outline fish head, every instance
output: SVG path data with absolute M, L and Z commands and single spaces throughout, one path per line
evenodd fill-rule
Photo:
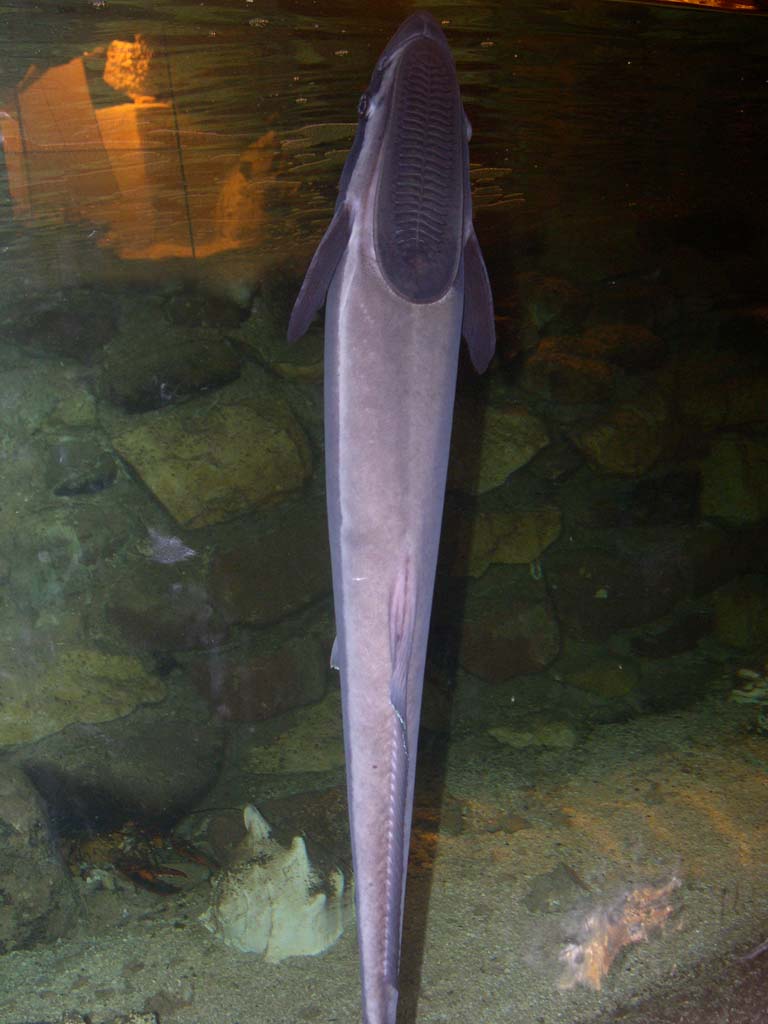
M 389 41 L 375 67 L 369 86 L 359 100 L 357 132 L 341 177 L 337 206 L 347 203 L 353 219 L 366 218 L 371 225 L 375 259 L 391 290 L 412 303 L 430 303 L 439 300 L 453 286 L 460 268 L 462 251 L 471 223 L 468 178 L 468 141 L 471 130 L 463 110 L 454 60 L 442 28 L 431 15 L 419 11 L 406 19 Z

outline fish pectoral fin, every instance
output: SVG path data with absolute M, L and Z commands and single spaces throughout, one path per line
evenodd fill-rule
M 332 278 L 349 241 L 352 224 L 352 217 L 347 203 L 341 203 L 336 210 L 332 220 L 318 246 L 311 261 L 292 311 L 287 332 L 287 339 L 289 343 L 295 342 L 304 335 L 314 317 L 324 302 Z
M 471 360 L 475 369 L 480 373 L 484 372 L 494 354 L 496 341 L 493 302 L 489 279 L 478 240 L 473 226 L 464 249 L 464 299 L 462 333 L 468 345 Z

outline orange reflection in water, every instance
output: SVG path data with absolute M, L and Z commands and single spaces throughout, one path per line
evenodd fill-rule
M 173 103 L 154 99 L 154 85 L 168 83 L 169 68 L 159 70 L 150 46 L 138 35 L 135 43 L 113 42 L 107 50 L 104 75 L 106 83 L 130 96 L 131 101 L 97 110 L 90 94 L 83 57 L 39 73 L 32 67 L 16 90 L 16 112 L 3 121 L 3 143 L 15 218 L 37 226 L 84 222 L 94 225 L 101 246 L 108 246 L 124 259 L 196 258 L 256 245 L 263 236 L 265 225 L 265 193 L 278 149 L 276 133 L 269 132 L 242 151 L 218 132 L 189 127 Z
M 709 8 L 724 11 L 735 11 L 758 12 L 768 10 L 768 0 L 610 0 L 610 2 L 639 4 L 645 6 L 663 6 L 678 7 L 683 6 L 690 7 Z

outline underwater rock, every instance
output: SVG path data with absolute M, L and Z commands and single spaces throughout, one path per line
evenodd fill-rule
M 504 406 L 482 405 L 458 396 L 454 418 L 453 441 L 448 473 L 448 487 L 471 494 L 483 493 L 503 484 L 510 475 L 530 461 L 534 455 L 550 442 L 545 423 L 522 405 L 510 404 Z
M 250 379 L 217 391 L 215 395 L 178 406 L 144 414 L 139 422 L 118 430 L 112 444 L 181 527 L 200 527 L 224 521 L 250 510 L 281 501 L 292 492 L 298 490 L 311 474 L 311 454 L 304 432 L 285 401 L 259 376 L 251 373 Z
M 752 307 L 747 307 L 733 312 L 719 324 L 718 339 L 721 346 L 733 350 L 741 357 L 755 356 L 764 359 L 768 346 L 768 304 Z
M 617 529 L 626 530 L 636 527 L 690 526 L 699 522 L 700 473 L 695 469 L 667 471 L 642 478 L 638 481 L 584 474 L 561 500 L 568 509 L 570 522 L 592 529 L 603 530 Z
M 129 819 L 144 821 L 173 820 L 190 809 L 211 788 L 221 769 L 224 747 L 222 724 L 210 719 L 206 704 L 187 688 L 175 687 L 164 704 L 141 707 L 125 717 L 110 722 L 75 724 L 30 746 L 21 747 L 12 752 L 47 803 L 49 814 L 57 827 L 84 833 L 116 827 Z
M 560 633 L 544 580 L 533 578 L 529 567 L 493 566 L 480 579 L 471 582 L 468 588 L 456 586 L 441 592 L 434 611 L 433 636 L 439 637 L 439 646 L 443 651 L 452 652 L 466 671 L 496 684 L 517 676 L 539 671 L 556 659 L 560 644 Z M 461 622 L 458 638 L 456 622 Z
M 651 659 L 664 659 L 694 649 L 700 640 L 710 634 L 713 629 L 713 614 L 707 607 L 684 612 L 670 621 L 664 623 L 658 628 L 646 630 L 631 639 L 632 650 L 640 656 Z
M 604 417 L 587 426 L 575 429 L 570 436 L 595 471 L 626 476 L 643 476 L 674 444 L 676 439 L 666 400 L 655 389 L 636 400 L 622 403 L 610 409 Z
M 626 514 L 618 525 L 628 526 L 632 525 L 647 526 L 686 525 L 693 523 L 697 520 L 698 508 L 701 489 L 701 477 L 697 470 L 681 469 L 641 480 L 632 489 L 628 496 Z
M 337 770 L 345 764 L 340 691 L 334 688 L 321 701 L 309 707 L 299 709 L 292 718 L 292 724 L 267 745 L 253 744 L 245 755 L 245 764 L 248 771 L 260 774 L 283 774 L 323 772 Z
M 768 581 L 762 576 L 752 574 L 735 580 L 715 591 L 711 598 L 714 611 L 714 634 L 719 641 L 730 647 L 745 650 L 759 650 L 763 647 L 768 636 Z
M 240 330 L 239 339 L 254 352 L 258 360 L 286 379 L 321 382 L 323 378 L 323 328 L 321 320 L 310 327 L 306 336 L 287 347 L 285 341 L 285 328 L 302 281 L 289 272 L 278 268 L 262 278 L 253 297 L 250 317 Z
M 339 939 L 351 914 L 351 904 L 341 870 L 334 870 L 325 883 L 310 866 L 303 838 L 296 836 L 287 851 L 270 837 L 270 827 L 253 806 L 247 805 L 243 816 L 247 834 L 241 846 L 240 857 L 233 866 L 214 877 L 211 907 L 199 918 L 206 928 L 240 951 L 262 954 L 268 962 L 277 962 L 291 956 L 315 955 L 330 947 Z
M 600 657 L 585 665 L 577 665 L 562 672 L 562 679 L 564 683 L 602 698 L 610 699 L 628 696 L 637 687 L 639 674 L 631 660 L 608 657 Z
M 268 719 L 303 705 L 319 701 L 324 695 L 328 663 L 328 652 L 313 635 L 295 636 L 278 646 L 261 644 L 243 644 L 180 659 L 188 670 L 190 679 L 218 717 L 226 721 L 251 722 Z
M 149 305 L 137 318 L 124 325 L 121 332 L 106 348 L 101 387 L 110 402 L 130 413 L 138 413 L 159 409 L 199 393 L 219 388 L 237 379 L 241 371 L 242 359 L 218 330 L 198 326 L 194 329 L 158 324 L 160 313 L 156 306 Z M 162 333 L 162 344 L 158 344 L 158 333 Z M 145 323 L 150 313 L 153 324 Z
M 544 552 L 559 536 L 561 527 L 561 514 L 559 509 L 551 504 L 499 512 L 478 512 L 472 515 L 446 509 L 441 544 L 446 555 L 449 551 L 452 575 L 480 577 L 491 564 L 511 564 L 526 565 L 536 562 Z
M 589 889 L 576 870 L 566 863 L 560 862 L 553 868 L 534 877 L 522 902 L 531 913 L 560 913 L 574 909 Z
M 40 307 L 27 310 L 19 317 L 14 329 L 14 335 L 27 350 L 35 354 L 59 356 L 74 359 L 86 364 L 91 363 L 115 331 L 116 317 L 111 297 L 101 288 L 97 291 L 84 288 L 73 288 L 61 292 L 57 295 L 47 295 Z
M 18 607 L 33 610 L 33 614 L 39 615 L 41 610 L 55 608 L 59 615 L 65 604 L 71 611 L 78 606 L 79 597 L 87 587 L 89 574 L 86 565 L 94 553 L 93 536 L 87 541 L 90 550 L 87 558 L 80 539 L 88 533 L 87 518 L 80 506 L 73 507 L 62 504 L 37 511 L 31 511 L 12 525 L 10 536 L 4 538 L 8 560 L 10 591 Z M 103 528 L 103 538 L 107 531 Z
M 667 614 L 677 602 L 690 595 L 696 574 L 695 553 L 686 548 L 688 535 L 682 532 L 661 536 L 653 543 L 646 536 L 634 538 L 628 534 L 626 547 L 610 549 L 581 545 L 558 548 L 546 557 L 546 570 L 551 594 L 564 632 L 586 641 L 603 642 L 615 631 L 653 621 Z
M 69 933 L 77 921 L 79 902 L 67 868 L 57 853 L 50 824 L 43 801 L 23 772 L 17 767 L 4 764 L 0 776 L 0 913 L 0 954 L 45 943 L 51 943 Z
M 688 531 L 684 545 L 684 556 L 688 572 L 693 583 L 693 593 L 699 595 L 708 592 L 741 574 L 756 572 L 768 573 L 768 519 L 751 525 L 743 525 L 737 530 L 721 529 L 708 523 Z
M 575 349 L 583 356 L 605 361 L 621 368 L 628 372 L 635 372 L 660 368 L 666 358 L 668 350 L 666 343 L 660 337 L 644 326 L 633 324 L 605 324 L 589 328 L 578 341 Z
M 678 655 L 670 655 L 663 659 L 644 662 L 638 661 L 635 666 L 641 672 L 631 698 L 635 711 L 639 708 L 650 713 L 664 713 L 690 707 L 713 692 L 717 688 L 719 676 L 713 674 L 717 669 L 703 668 L 701 654 L 692 656 L 688 651 Z
M 495 614 L 490 604 L 486 610 L 486 618 L 482 621 L 468 621 L 462 626 L 459 656 L 460 663 L 465 670 L 492 683 L 499 683 L 514 677 L 540 671 L 554 660 L 559 650 L 559 632 L 550 603 L 545 600 L 535 603 L 507 600 L 506 605 L 497 605 Z
M 583 458 L 569 438 L 563 435 L 555 435 L 549 445 L 534 457 L 528 465 L 527 470 L 531 477 L 547 484 L 556 483 L 560 484 L 572 477 L 583 464 Z
M 583 356 L 574 349 L 574 339 L 570 337 L 555 336 L 544 339 L 526 363 L 520 382 L 523 388 L 552 401 L 565 404 L 600 403 L 608 401 L 611 397 L 614 385 L 614 372 L 603 360 Z
M 0 426 L 6 436 L 16 436 L 26 441 L 44 431 L 66 427 L 96 427 L 96 408 L 94 399 L 81 379 L 82 368 L 53 361 L 35 361 L 28 365 L 3 370 L 0 376 Z
M 228 297 L 204 291 L 185 290 L 171 296 L 164 304 L 164 316 L 169 323 L 180 327 L 198 329 L 205 326 L 220 329 L 237 327 L 247 316 L 248 311 Z
M 728 404 L 727 383 L 737 369 L 736 362 L 731 353 L 710 355 L 706 358 L 699 352 L 682 354 L 675 362 L 675 411 L 685 425 L 686 433 L 695 437 L 723 426 L 728 416 Z
M 528 272 L 517 275 L 516 284 L 518 299 L 522 314 L 521 333 L 524 339 L 543 332 L 554 333 L 570 333 L 578 328 L 589 306 L 589 300 L 583 292 L 563 278 L 548 276 L 535 272 Z
M 46 476 L 46 483 L 56 496 L 69 497 L 98 493 L 113 484 L 117 477 L 117 464 L 113 456 L 93 439 L 68 437 L 57 442 L 50 448 Z
M 765 369 L 748 368 L 748 371 L 731 377 L 725 383 L 728 405 L 726 421 L 728 426 L 737 427 L 755 424 L 764 426 L 768 421 L 768 374 Z
M 121 643 L 144 651 L 165 652 L 212 648 L 227 639 L 228 627 L 219 611 L 217 601 L 209 593 L 191 558 L 174 563 L 159 562 L 151 555 L 136 561 L 117 587 L 113 579 L 107 579 L 108 592 L 103 601 L 103 622 L 118 636 Z M 101 608 L 94 609 L 92 623 L 100 620 Z
M 211 562 L 210 587 L 213 604 L 227 622 L 262 626 L 279 621 L 331 592 L 331 575 L 324 504 L 317 502 L 306 502 L 265 520 L 263 530 L 244 534 L 215 553 Z
M 720 437 L 713 445 L 709 456 L 702 464 L 701 514 L 737 526 L 758 522 L 768 516 L 768 442 L 759 438 L 730 435 Z
M 54 658 L 47 665 L 31 664 L 22 656 L 15 660 L 7 653 L 0 664 L 3 681 L 3 700 L 0 709 L 0 747 L 32 741 L 58 731 L 75 722 L 100 723 L 126 715 L 141 703 L 161 701 L 165 695 L 165 687 L 161 680 L 148 672 L 138 658 L 122 655 L 104 653 L 96 649 L 75 644 L 57 647 Z

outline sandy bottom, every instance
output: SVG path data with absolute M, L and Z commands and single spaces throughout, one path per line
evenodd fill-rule
M 462 808 L 463 826 L 448 828 L 435 811 L 434 829 L 420 825 L 410 883 L 402 970 L 401 1021 L 405 1024 L 540 1024 L 663 1020 L 653 1005 L 671 1007 L 705 988 L 724 969 L 734 985 L 763 971 L 768 954 L 743 963 L 735 959 L 768 936 L 768 740 L 749 732 L 750 711 L 715 699 L 691 710 L 597 727 L 570 751 L 513 751 L 484 735 L 459 738 L 449 747 L 442 771 L 444 792 Z M 162 1024 L 283 1024 L 290 1021 L 357 1022 L 361 1017 L 354 931 L 323 955 L 267 964 L 254 955 L 235 952 L 202 928 L 197 919 L 210 899 L 207 883 L 181 896 L 163 898 L 126 885 L 119 891 L 87 895 L 88 925 L 78 937 L 44 948 L 0 957 L 0 1023 L 57 1022 L 65 1011 L 76 1011 L 97 1024 L 129 1011 L 153 1010 Z M 662 925 L 648 917 L 624 929 L 633 938 L 606 967 L 591 974 L 600 990 L 574 982 L 559 955 L 567 943 L 611 942 L 584 929 L 586 915 L 608 907 L 608 916 L 593 918 L 621 930 L 627 895 L 644 886 L 659 888 L 676 876 L 681 883 L 667 901 L 674 909 Z M 664 1020 L 688 1020 L 682 1010 Z

